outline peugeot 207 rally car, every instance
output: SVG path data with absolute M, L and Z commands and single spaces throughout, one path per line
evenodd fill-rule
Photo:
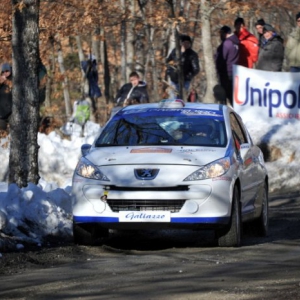
M 250 222 L 258 234 L 263 236 L 267 234 L 268 226 L 268 176 L 261 150 L 254 145 L 248 132 L 240 117 L 228 106 L 215 104 L 185 103 L 181 100 L 164 100 L 159 103 L 135 105 L 125 107 L 116 113 L 102 129 L 92 145 L 82 145 L 82 155 L 76 167 L 73 177 L 72 197 L 73 203 L 73 230 L 75 243 L 88 244 L 108 234 L 109 229 L 164 229 L 168 228 L 197 229 L 211 229 L 215 230 L 219 246 L 240 246 L 242 222 Z

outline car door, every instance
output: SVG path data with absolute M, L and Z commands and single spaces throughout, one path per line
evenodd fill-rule
M 254 207 L 254 201 L 256 194 L 257 186 L 256 181 L 257 169 L 255 159 L 253 156 L 252 142 L 249 138 L 247 133 L 244 128 L 241 122 L 236 114 L 232 112 L 230 115 L 230 123 L 238 160 L 240 165 L 239 170 L 239 178 L 241 185 L 241 202 L 242 212 L 245 213 L 253 211 Z

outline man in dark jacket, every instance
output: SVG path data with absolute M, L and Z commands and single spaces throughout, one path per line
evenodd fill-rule
M 10 64 L 6 63 L 4 63 L 1 68 L 0 85 L 0 130 L 7 130 L 9 121 L 9 118 L 12 112 L 12 69 Z
M 259 54 L 258 62 L 255 68 L 259 70 L 281 72 L 282 68 L 284 56 L 284 50 L 283 39 L 276 33 L 274 28 L 268 24 L 264 24 L 263 35 L 265 39 L 261 47 Z
M 264 42 L 263 32 L 263 28 L 266 23 L 265 23 L 264 19 L 260 19 L 255 23 L 255 27 L 258 35 L 259 47 L 261 47 L 261 46 Z
M 147 86 L 146 82 L 140 80 L 140 78 L 137 72 L 132 72 L 129 76 L 130 83 L 127 83 L 122 86 L 118 92 L 115 99 L 117 106 L 122 106 L 125 100 L 128 99 L 134 99 L 139 103 L 148 103 L 149 99 L 147 90 Z
M 119 90 L 115 98 L 116 106 L 112 109 L 111 114 L 112 117 L 119 110 L 124 106 L 134 104 L 149 103 L 149 98 L 147 90 L 147 86 L 146 82 L 140 80 L 139 74 L 135 71 L 129 74 L 130 83 L 127 83 L 122 86 Z
M 191 38 L 187 35 L 181 35 L 180 39 L 181 45 L 181 52 L 180 61 L 183 73 L 184 81 L 184 89 L 188 92 L 192 79 L 200 72 L 199 59 L 197 53 L 193 50 L 191 48 L 192 43 Z M 173 49 L 168 57 L 166 61 L 168 65 L 167 66 L 167 74 L 170 78 L 175 90 L 179 93 L 179 76 L 177 66 L 178 60 L 176 56 L 176 49 Z M 172 92 L 171 97 L 175 97 Z
M 221 86 L 222 86 L 226 93 L 226 97 L 227 97 L 231 105 L 233 104 L 233 65 L 238 63 L 239 57 L 239 45 L 240 41 L 236 35 L 232 33 L 231 28 L 227 26 L 223 26 L 220 30 L 220 38 L 222 42 L 217 49 L 215 61 L 216 63 L 216 67 L 220 82 Z
M 90 55 L 88 59 L 89 60 L 83 61 L 82 60 L 81 65 L 86 77 L 88 83 L 88 87 L 89 89 L 88 94 L 92 102 L 93 113 L 94 112 L 95 114 L 96 108 L 96 104 L 97 98 L 101 97 L 102 95 L 100 88 L 98 84 L 98 76 L 97 63 L 96 58 L 92 55 Z

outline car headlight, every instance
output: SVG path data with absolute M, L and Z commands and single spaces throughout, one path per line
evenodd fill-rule
M 81 158 L 81 160 L 79 161 L 75 170 L 76 174 L 85 178 L 93 179 L 98 180 L 106 181 L 110 181 L 96 166 L 86 159 L 85 158 Z
M 229 157 L 225 157 L 225 158 L 220 159 L 202 167 L 184 179 L 184 181 L 188 181 L 201 180 L 213 178 L 218 177 L 223 175 L 229 170 L 230 166 L 230 161 Z

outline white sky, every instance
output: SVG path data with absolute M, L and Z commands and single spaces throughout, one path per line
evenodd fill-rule
M 39 166 L 41 179 L 38 186 L 31 184 L 27 187 L 21 189 L 14 185 L 9 186 L 5 183 L 8 167 L 9 151 L 7 146 L 9 139 L 0 139 L 0 160 L 2 164 L 0 171 L 0 233 L 13 237 L 17 242 L 16 247 L 23 248 L 22 242 L 28 242 L 39 245 L 43 245 L 43 237 L 50 235 L 56 235 L 65 239 L 72 239 L 72 233 L 71 184 L 72 174 L 80 155 L 80 146 L 85 143 L 92 143 L 100 127 L 92 122 L 88 122 L 85 137 L 72 136 L 71 140 L 63 139 L 56 133 L 52 132 L 48 135 L 38 133 L 38 142 L 40 146 L 39 155 Z M 300 122 L 296 121 L 292 123 L 287 122 L 283 125 L 273 125 L 269 122 L 255 121 L 245 123 L 255 144 L 262 140 L 267 141 L 270 148 L 279 149 L 282 155 L 277 161 L 266 163 L 269 174 L 270 192 L 283 191 L 297 191 L 300 184 L 299 168 L 300 154 L 299 140 L 300 130 Z M 6 240 L 0 238 L 0 252 Z

